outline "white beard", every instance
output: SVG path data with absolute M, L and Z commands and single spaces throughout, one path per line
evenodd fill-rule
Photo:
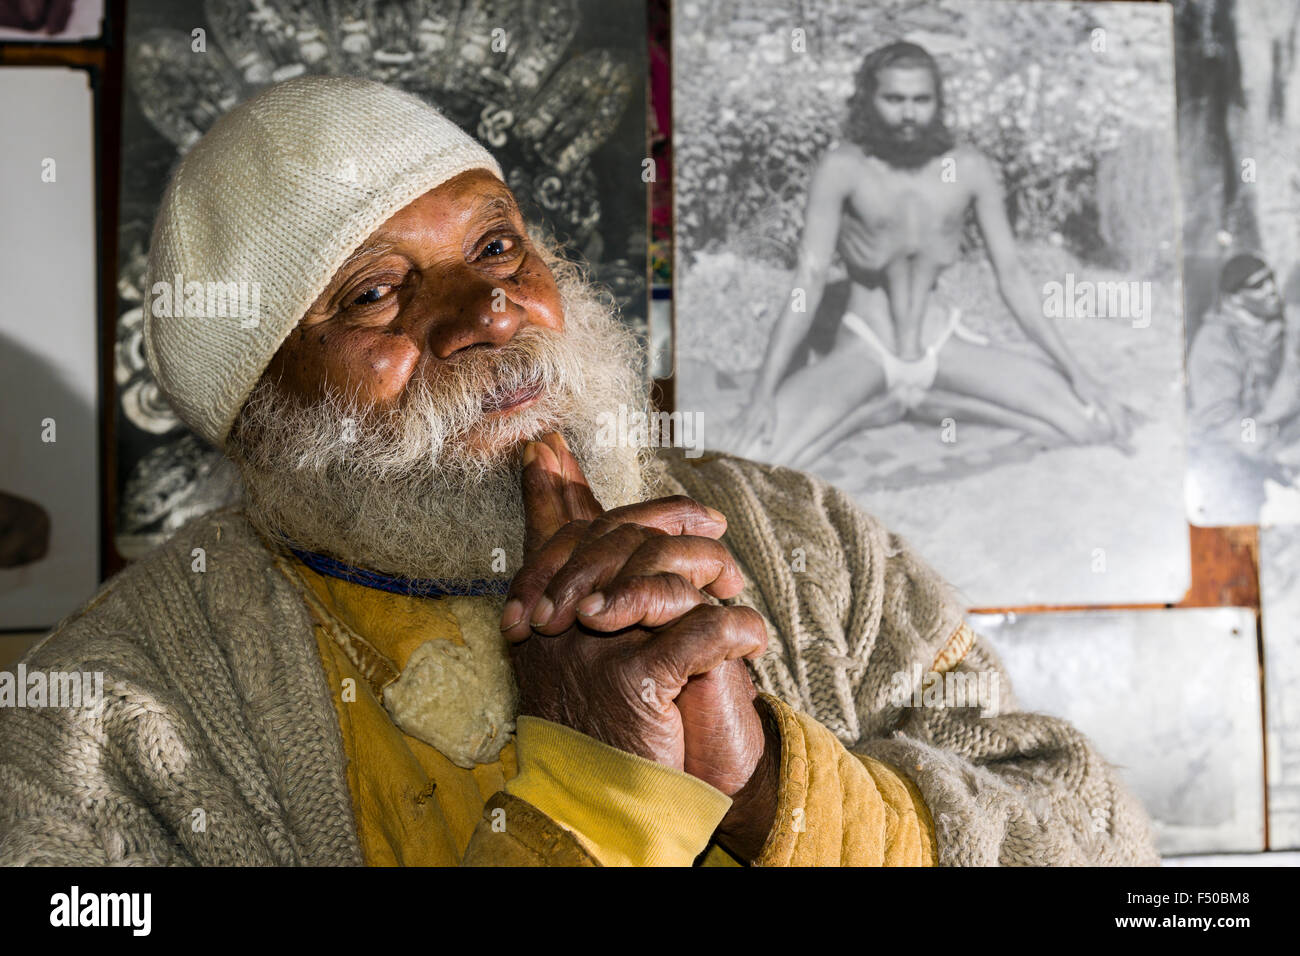
M 226 451 L 242 472 L 247 515 L 263 535 L 364 568 L 410 578 L 464 579 L 509 577 L 522 561 L 524 518 L 520 479 L 525 442 L 553 429 L 563 434 L 598 500 L 608 509 L 644 499 L 653 452 L 648 445 L 618 444 L 600 440 L 602 416 L 647 410 L 648 391 L 640 372 L 642 347 L 613 314 L 612 305 L 544 240 L 533 237 L 563 293 L 565 332 L 526 325 L 502 348 L 473 350 L 463 361 L 437 367 L 428 379 L 412 380 L 399 407 L 379 414 L 337 397 L 304 404 L 265 379 L 254 390 L 233 427 Z M 544 388 L 534 405 L 504 416 L 486 417 L 482 407 L 487 394 L 505 395 L 533 383 Z M 465 442 L 473 434 L 477 448 Z

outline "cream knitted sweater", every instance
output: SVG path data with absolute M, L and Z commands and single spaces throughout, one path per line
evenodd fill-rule
M 241 513 L 228 509 L 194 520 L 158 550 L 110 580 L 87 606 L 64 621 L 26 659 L 28 670 L 104 671 L 105 707 L 88 709 L 7 709 L 0 712 L 0 864 L 360 864 L 362 860 L 344 770 L 344 751 L 307 611 Z M 722 455 L 691 459 L 669 450 L 659 456 L 659 494 L 685 493 L 726 513 L 730 527 L 724 539 L 741 564 L 749 585 L 738 600 L 756 607 L 769 621 L 772 642 L 752 670 L 759 687 L 815 717 L 850 749 L 881 759 L 913 777 L 933 813 L 942 865 L 1157 864 L 1147 815 L 1084 736 L 1060 719 L 1016 711 L 1005 671 L 978 637 L 956 669 L 1000 675 L 1000 714 L 981 717 L 979 707 L 914 706 L 910 695 L 900 704 L 895 675 L 928 672 L 961 624 L 961 608 L 946 585 L 907 547 L 832 485 L 806 474 Z M 196 548 L 202 548 L 206 571 L 195 571 Z

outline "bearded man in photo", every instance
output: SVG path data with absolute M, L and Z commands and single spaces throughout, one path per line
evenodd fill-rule
M 175 169 L 152 235 L 145 316 L 147 362 L 180 417 L 239 466 L 244 500 L 191 522 L 151 555 L 117 575 L 24 658 L 27 671 L 103 671 L 104 697 L 95 707 L 0 711 L 0 864 L 395 865 L 846 865 L 1157 864 L 1148 816 L 1085 737 L 1061 719 L 1018 711 L 1000 662 L 964 621 L 961 603 L 913 551 L 833 486 L 808 474 L 733 457 L 609 441 L 608 417 L 650 409 L 637 340 L 619 324 L 609 299 L 525 221 L 494 157 L 425 102 L 369 80 L 308 77 L 270 87 L 221 118 Z M 256 283 L 255 316 L 207 314 L 213 289 Z M 954 676 L 998 689 L 998 700 L 951 700 Z

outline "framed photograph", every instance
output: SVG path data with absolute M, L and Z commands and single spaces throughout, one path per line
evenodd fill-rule
M 1182 500 L 1185 453 L 1172 9 L 1163 4 L 979 0 L 703 3 L 680 0 L 674 16 L 676 240 L 675 330 L 678 410 L 702 415 L 705 446 L 815 473 L 845 489 L 893 530 L 905 536 L 976 606 L 1177 601 L 1189 584 L 1188 534 Z
M 1300 27 L 1300 7 L 1290 0 L 1254 0 L 1232 3 L 1215 0 L 1179 0 L 1175 3 L 1181 179 L 1185 198 L 1183 241 L 1187 335 L 1187 396 L 1189 429 L 1188 514 L 1192 523 L 1205 526 L 1292 523 L 1300 521 L 1300 158 L 1300 78 L 1293 53 Z
M 364 75 L 425 97 L 494 152 L 530 220 L 542 223 L 611 290 L 626 321 L 644 335 L 648 321 L 646 132 L 647 14 L 644 0 L 470 0 L 349 0 L 330 4 L 292 0 L 139 0 L 128 7 L 119 260 L 120 267 L 116 370 L 118 403 L 116 547 L 125 558 L 138 556 L 195 515 L 226 502 L 236 493 L 234 472 L 219 454 L 188 431 L 165 403 L 144 362 L 140 306 L 151 224 L 172 166 L 227 109 L 270 84 L 305 73 Z

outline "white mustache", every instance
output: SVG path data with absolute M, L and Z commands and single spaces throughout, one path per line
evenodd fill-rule
M 380 416 L 384 429 L 422 427 L 432 439 L 432 450 L 436 453 L 445 442 L 457 439 L 476 427 L 488 424 L 487 417 L 524 392 L 538 394 L 542 399 L 536 406 L 558 406 L 577 399 L 583 391 L 585 375 L 583 357 L 561 333 L 532 327 L 521 330 L 511 342 L 495 350 L 480 350 L 460 361 L 437 365 L 409 382 L 397 408 Z

